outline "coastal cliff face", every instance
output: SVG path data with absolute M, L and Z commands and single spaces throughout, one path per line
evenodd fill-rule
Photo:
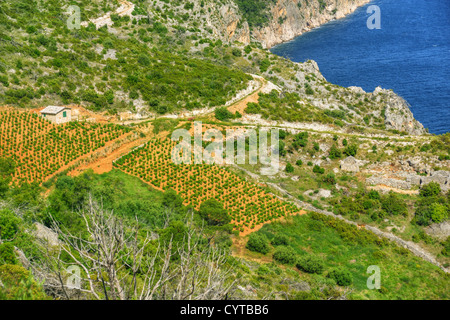
M 252 31 L 252 36 L 266 48 L 288 41 L 329 21 L 342 18 L 356 10 L 360 6 L 370 2 L 370 0 L 325 0 L 319 1 L 297 0 L 279 0 L 270 10 L 272 18 L 266 26 Z
M 425 129 L 421 123 L 415 119 L 411 111 L 407 102 L 402 98 L 390 90 L 382 89 L 379 87 L 375 89 L 374 94 L 384 97 L 385 104 L 384 118 L 386 129 L 396 130 L 406 132 L 411 135 L 421 135 L 426 133 Z
M 263 48 L 270 48 L 280 43 L 288 41 L 329 21 L 342 18 L 353 12 L 359 7 L 371 1 L 369 0 L 322 0 L 318 1 L 306 0 L 278 0 L 267 9 L 269 20 L 261 27 L 256 27 L 250 30 L 248 22 L 245 19 L 236 1 L 228 1 L 224 3 L 209 3 L 210 13 L 206 17 L 206 25 L 212 29 L 215 36 L 226 42 L 231 42 L 238 41 L 248 45 L 251 40 L 261 43 Z
M 246 44 L 250 44 L 250 29 L 248 23 L 243 19 L 238 6 L 233 1 L 229 1 L 224 4 L 216 3 L 210 3 L 208 8 L 210 13 L 205 16 L 207 26 L 212 30 L 212 34 L 217 38 L 225 42 L 230 43 L 237 41 Z

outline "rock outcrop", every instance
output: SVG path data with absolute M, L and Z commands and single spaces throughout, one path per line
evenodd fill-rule
M 366 184 L 371 185 L 381 185 L 393 188 L 405 190 L 409 190 L 415 187 L 421 187 L 431 182 L 435 182 L 439 184 L 443 192 L 446 192 L 450 190 L 450 171 L 439 170 L 437 171 L 433 170 L 427 165 L 415 158 L 405 160 L 400 160 L 393 163 L 387 162 L 381 164 L 369 166 L 365 172 L 372 175 L 366 179 Z
M 54 231 L 47 227 L 37 222 L 34 224 L 36 228 L 34 232 L 33 232 L 36 237 L 48 243 L 48 245 L 52 247 L 57 246 L 58 246 L 60 242 L 58 238 L 58 235 Z
M 446 238 L 450 236 L 450 221 L 444 221 L 444 222 L 437 224 L 433 224 L 425 228 L 425 232 L 432 236 L 437 238 L 441 240 L 443 240 L 448 239 Z
M 396 94 L 391 90 L 388 90 L 377 87 L 374 92 L 374 94 L 384 96 L 386 103 L 386 107 L 384 111 L 385 123 L 386 129 L 390 129 L 405 132 L 412 135 L 419 135 L 427 133 L 422 124 L 415 119 L 406 100 L 405 100 Z
M 342 160 L 341 159 L 340 166 L 341 170 L 348 172 L 359 172 L 360 170 L 359 165 L 359 161 L 352 156 L 350 156 L 346 158 Z
M 224 5 L 222 5 L 218 8 L 218 12 L 216 15 L 212 15 L 210 19 L 208 19 L 207 23 L 213 31 L 213 34 L 220 39 L 225 42 L 231 43 L 235 41 L 238 41 L 245 44 L 250 44 L 250 31 L 248 23 L 245 21 L 243 19 L 236 4 L 230 2 Z
M 420 185 L 428 184 L 428 183 L 432 182 L 436 182 L 440 185 L 442 192 L 446 192 L 450 190 L 450 171 L 445 171 L 441 170 L 439 171 L 433 171 L 430 176 L 422 177 L 421 177 L 420 181 Z
M 300 35 L 329 21 L 342 18 L 356 10 L 360 6 L 369 2 L 371 0 L 330 0 L 316 1 L 294 0 L 280 0 L 270 9 L 272 18 L 269 23 L 263 27 L 252 31 L 252 36 L 266 48 L 270 48 L 277 44 L 291 40 Z

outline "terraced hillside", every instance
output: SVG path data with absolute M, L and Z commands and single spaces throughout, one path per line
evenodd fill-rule
M 37 114 L 9 109 L 0 110 L 0 157 L 13 159 L 16 169 L 13 179 L 14 183 L 18 184 L 34 182 L 40 183 L 62 168 L 67 167 L 75 160 L 96 150 L 128 134 L 131 129 L 112 124 L 101 124 L 78 122 L 71 122 L 61 125 L 55 125 L 41 117 Z
M 245 234 L 267 222 L 297 214 L 301 212 L 297 207 L 289 203 L 280 201 L 277 197 L 267 192 L 264 188 L 248 182 L 226 168 L 214 165 L 201 165 L 173 164 L 171 156 L 171 152 L 176 143 L 166 138 L 152 140 L 142 147 L 136 149 L 129 154 L 121 158 L 114 163 L 115 167 L 120 169 L 127 173 L 138 177 L 158 189 L 163 190 L 173 189 L 182 197 L 185 205 L 192 205 L 197 211 L 203 202 L 209 199 L 215 199 L 223 203 L 225 208 L 232 219 L 235 229 Z

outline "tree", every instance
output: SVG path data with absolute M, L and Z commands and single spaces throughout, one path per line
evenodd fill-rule
M 228 224 L 232 221 L 228 214 L 226 208 L 225 210 L 222 203 L 214 199 L 210 199 L 201 203 L 199 211 L 200 216 L 204 219 L 211 225 L 223 225 Z
M 431 206 L 431 218 L 434 223 L 440 223 L 448 219 L 448 211 L 446 206 L 438 203 L 433 203 Z
M 439 195 L 441 191 L 441 187 L 440 187 L 439 183 L 435 182 L 430 182 L 422 187 L 419 194 L 423 197 L 430 197 Z
M 294 167 L 289 163 L 287 163 L 286 166 L 285 171 L 288 173 L 292 173 L 294 171 Z
M 356 156 L 358 149 L 357 145 L 355 144 L 353 144 L 348 146 L 344 149 L 343 153 L 348 156 L 354 156 L 352 157 Z
M 183 199 L 177 194 L 175 190 L 171 189 L 165 191 L 163 196 L 162 203 L 164 207 L 165 217 L 165 223 L 164 227 L 167 227 L 170 221 L 177 215 L 183 214 L 182 215 L 186 214 L 186 208 L 183 204 Z
M 145 230 L 141 230 L 138 223 L 129 224 L 115 216 L 112 211 L 105 210 L 89 196 L 88 204 L 84 209 L 78 212 L 85 224 L 87 235 L 82 237 L 72 234 L 62 226 L 54 224 L 53 228 L 57 233 L 61 242 L 59 247 L 50 249 L 46 246 L 42 248 L 45 258 L 33 263 L 33 270 L 40 280 L 44 280 L 46 288 L 57 298 L 66 299 L 73 299 L 77 298 L 107 300 L 150 300 L 154 299 L 182 300 L 186 299 L 201 300 L 224 299 L 236 284 L 233 274 L 234 266 L 230 265 L 225 253 L 212 244 L 204 245 L 205 241 L 203 230 L 194 227 L 192 216 L 187 217 L 185 233 L 177 244 L 171 237 L 168 241 L 152 238 Z M 81 271 L 79 288 L 68 288 L 67 279 L 71 275 L 66 269 L 70 266 L 77 266 Z
M 329 158 L 332 159 L 336 159 L 341 158 L 342 154 L 342 152 L 337 146 L 333 144 L 331 148 L 330 149 L 329 154 Z

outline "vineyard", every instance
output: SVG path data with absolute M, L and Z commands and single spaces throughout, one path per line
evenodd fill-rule
M 63 167 L 68 165 L 71 161 L 102 147 L 107 143 L 120 137 L 131 130 L 121 126 L 110 124 L 106 125 L 80 122 L 71 122 L 61 125 L 55 125 L 34 113 L 8 110 L 1 110 L 0 115 L 0 157 L 6 157 L 11 158 L 15 161 L 16 169 L 12 182 L 19 185 L 25 182 L 35 182 L 40 183 Z
M 157 188 L 161 190 L 173 189 L 183 198 L 186 205 L 192 205 L 197 211 L 203 201 L 213 198 L 223 203 L 232 219 L 235 229 L 241 232 L 254 229 L 267 222 L 299 213 L 299 209 L 292 204 L 283 202 L 273 195 L 268 193 L 262 188 L 246 181 L 226 168 L 214 165 L 196 164 L 181 164 L 177 165 L 172 162 L 171 152 L 173 147 L 176 143 L 164 138 L 157 138 L 150 141 L 142 147 L 134 150 L 116 161 L 114 166 L 129 174 L 136 176 Z

